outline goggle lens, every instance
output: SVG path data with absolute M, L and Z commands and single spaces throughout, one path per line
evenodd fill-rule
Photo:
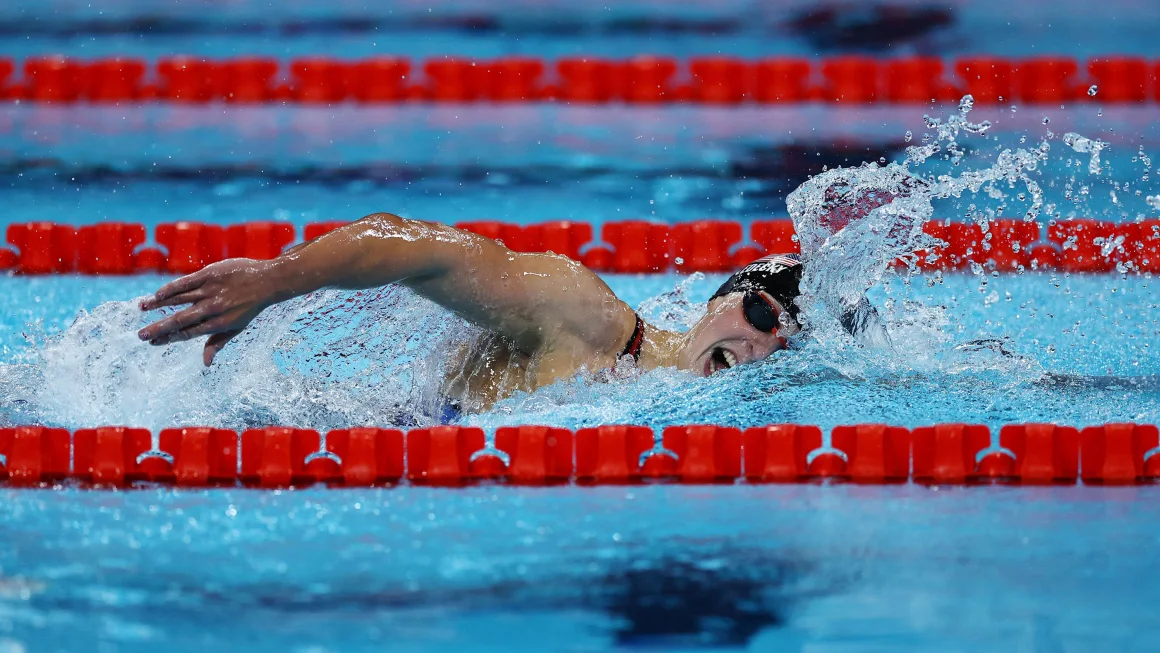
M 745 294 L 743 302 L 744 315 L 748 323 L 760 332 L 775 333 L 779 326 L 779 315 L 777 309 L 764 297 L 760 293 L 751 291 Z

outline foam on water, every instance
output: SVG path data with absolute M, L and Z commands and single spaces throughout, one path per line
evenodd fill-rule
M 16 402 L 14 419 L 70 426 L 125 423 L 157 428 L 175 424 L 211 424 L 234 428 L 279 423 L 326 429 L 353 424 L 385 424 L 406 425 L 433 423 L 438 413 L 442 361 L 436 353 L 474 335 L 474 330 L 433 304 L 398 286 L 363 292 L 322 291 L 269 308 L 206 369 L 200 362 L 204 339 L 157 348 L 144 345 L 134 334 L 141 326 L 159 317 L 159 313 L 141 314 L 136 301 L 104 303 L 90 312 L 81 311 L 72 325 L 62 333 L 44 338 L 12 365 L 0 365 L 0 393 Z
M 806 264 L 801 302 L 808 335 L 793 338 L 793 351 L 779 352 L 761 364 L 743 366 L 703 379 L 666 368 L 621 379 L 589 370 L 532 393 L 516 392 L 484 414 L 464 416 L 463 422 L 488 426 L 516 423 L 556 424 L 573 427 L 600 423 L 709 421 L 740 424 L 827 421 L 818 412 L 866 402 L 881 411 L 865 417 L 907 423 L 929 421 L 912 399 L 922 395 L 933 410 L 944 408 L 951 416 L 984 395 L 1001 415 L 1004 398 L 1043 389 L 1044 367 L 1000 330 L 979 341 L 959 334 L 945 306 L 919 298 L 906 272 L 897 277 L 891 264 L 935 243 L 921 230 L 939 202 L 958 202 L 981 192 L 1004 205 L 1020 205 L 1029 221 L 1045 211 L 1039 167 L 1049 156 L 1051 133 L 1033 147 L 996 150 L 992 161 L 976 161 L 960 138 L 987 138 L 989 123 L 967 120 L 973 105 L 969 95 L 946 120 L 928 117 L 922 143 L 908 147 L 904 161 L 828 170 L 803 183 L 787 200 Z M 0 395 L 10 398 L 0 420 L 80 426 L 123 423 L 157 428 L 174 424 L 211 424 L 234 428 L 281 423 L 322 429 L 359 424 L 414 426 L 439 421 L 444 382 L 451 365 L 457 351 L 489 337 L 404 288 L 390 287 L 370 292 L 321 291 L 268 309 L 206 369 L 201 366 L 201 340 L 154 349 L 139 342 L 134 332 L 157 315 L 141 315 L 134 302 L 109 303 L 80 314 L 63 333 L 42 337 L 14 363 L 0 366 Z M 694 295 L 703 275 L 694 275 L 639 305 L 640 314 L 657 326 L 684 331 L 705 313 L 704 297 Z M 1090 154 L 1089 173 L 1099 174 L 1101 142 L 1070 133 L 1063 140 L 1077 152 Z M 857 343 L 838 324 L 849 314 L 885 325 Z M 977 267 L 977 291 L 991 301 L 990 279 Z M 965 212 L 987 229 L 993 216 L 970 207 Z M 928 170 L 939 165 L 951 167 L 941 175 Z

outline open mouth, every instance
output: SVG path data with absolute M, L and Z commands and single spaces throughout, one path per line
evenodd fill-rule
M 711 355 L 706 365 L 706 375 L 710 375 L 722 370 L 731 368 L 737 365 L 737 361 L 736 357 L 732 352 L 720 347 L 715 347 L 712 351 Z

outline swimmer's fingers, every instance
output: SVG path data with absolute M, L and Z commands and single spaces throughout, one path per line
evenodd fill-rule
M 149 298 L 141 302 L 141 308 L 143 311 L 154 310 L 162 308 L 187 304 L 192 304 L 202 299 L 207 295 L 203 288 L 198 288 L 191 291 L 166 297 L 160 300 L 155 297 Z
M 161 335 L 153 340 L 150 344 L 159 345 L 163 345 L 175 342 L 181 342 L 202 336 L 224 332 L 223 329 L 227 328 L 227 324 L 224 320 L 218 319 L 206 319 L 208 320 L 188 326 L 174 332 Z
M 142 340 L 150 341 L 152 345 L 161 345 L 173 340 L 173 336 L 192 326 L 206 323 L 213 315 L 210 311 L 216 312 L 213 300 L 203 301 L 147 326 L 138 332 L 138 337 Z
M 147 311 L 166 306 L 170 306 L 176 303 L 189 303 L 187 302 L 170 302 L 173 298 L 181 296 L 202 286 L 206 276 L 203 270 L 180 278 L 164 285 L 151 297 L 141 302 L 141 309 Z
M 215 334 L 208 338 L 203 351 L 203 362 L 206 367 L 211 365 L 215 357 L 224 347 L 228 342 L 241 333 L 240 329 Z

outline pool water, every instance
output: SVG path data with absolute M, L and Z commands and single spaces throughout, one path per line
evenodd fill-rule
M 816 424 L 826 429 L 843 423 L 882 422 L 911 427 L 943 422 L 983 423 L 996 430 L 1006 423 L 1055 422 L 1080 426 L 1123 421 L 1154 423 L 1160 419 L 1160 356 L 1156 344 L 1157 282 L 1148 278 L 1027 273 L 978 279 L 968 274 L 897 279 L 871 294 L 889 321 L 896 348 L 888 353 L 807 344 L 801 351 L 779 353 L 766 362 L 701 379 L 663 369 L 626 382 L 563 381 L 531 395 L 517 394 L 486 413 L 464 416 L 459 422 L 493 428 L 504 425 L 547 424 L 574 428 L 611 423 L 675 424 L 712 423 L 747 426 L 786 422 Z M 10 399 L 0 417 L 16 423 L 44 423 L 74 428 L 98 424 L 133 424 L 158 430 L 173 424 L 211 424 L 238 429 L 277 423 L 329 430 L 364 423 L 407 427 L 414 415 L 391 402 L 392 391 L 411 397 L 438 389 L 437 379 L 423 376 L 398 349 L 404 341 L 440 356 L 436 339 L 418 336 L 415 319 L 439 321 L 441 311 L 399 293 L 332 314 L 316 328 L 338 331 L 370 310 L 373 324 L 352 341 L 318 337 L 304 344 L 295 327 L 310 317 L 306 305 L 259 324 L 258 334 L 226 350 L 222 363 L 207 371 L 201 367 L 199 341 L 165 349 L 151 348 L 134 340 L 135 326 L 143 319 L 130 302 L 105 308 L 72 326 L 78 309 L 138 297 L 154 289 L 165 278 L 148 276 L 123 279 L 29 278 L 6 280 L 0 348 L 13 363 L 0 366 L 0 387 Z M 685 311 L 695 313 L 724 276 L 608 276 L 612 290 L 658 324 Z M 319 352 L 350 353 L 383 377 L 368 388 L 365 378 L 330 368 L 322 389 L 309 371 Z M 355 294 L 333 291 L 313 305 L 334 306 Z M 46 347 L 30 346 L 27 336 L 43 332 L 58 333 Z M 630 387 L 635 401 L 623 399 Z M 431 424 L 434 413 L 418 420 Z
M 91 57 L 136 54 L 144 56 L 258 54 L 286 57 L 314 55 L 357 57 L 386 54 L 423 58 L 447 55 L 493 57 L 517 54 L 554 57 L 582 54 L 619 58 L 645 53 L 678 56 L 721 53 L 748 57 L 861 53 L 880 55 L 932 54 L 942 56 L 969 54 L 1001 56 L 1141 54 L 1154 55 L 1152 27 L 1160 17 L 1156 5 L 1136 0 L 1107 0 L 1103 2 L 1031 0 L 1016 6 L 1002 0 L 961 0 L 903 3 L 796 0 L 777 3 L 755 3 L 750 0 L 628 0 L 606 5 L 553 0 L 516 0 L 502 4 L 480 0 L 452 0 L 435 4 L 405 0 L 371 3 L 355 0 L 322 3 L 312 0 L 281 3 L 275 12 L 261 0 L 235 0 L 225 3 L 208 0 L 160 4 L 147 0 L 123 0 L 101 4 L 63 0 L 13 0 L 0 7 L 0 36 L 8 53 L 17 56 L 55 52 Z
M 73 650 L 99 642 L 106 650 L 135 651 L 247 647 L 252 650 L 333 651 L 373 650 L 594 651 L 623 647 L 671 650 L 1148 651 L 1160 644 L 1155 626 L 1157 517 L 1155 488 L 952 488 L 835 486 L 650 487 L 635 488 L 314 490 L 287 492 L 234 490 L 101 492 L 0 490 L 0 522 L 6 546 L 0 549 L 0 645 L 8 651 Z
M 1160 489 L 1143 487 L 653 486 L 332 490 L 0 490 L 0 653 L 83 650 L 416 651 L 780 650 L 801 651 L 1152 651 L 1160 648 L 1156 622 Z M 296 107 L 46 106 L 0 104 L 0 226 L 41 219 L 68 223 L 284 220 L 298 225 L 386 211 L 436 221 L 657 220 L 731 219 L 743 222 L 786 215 L 785 196 L 810 176 L 840 166 L 900 161 L 925 133 L 924 113 L 944 120 L 956 106 L 601 107 L 517 106 Z M 619 382 L 582 375 L 458 420 L 477 426 L 718 423 L 731 425 L 888 423 L 911 427 L 941 422 L 1088 424 L 1160 421 L 1160 291 L 1147 274 L 967 273 L 888 277 L 870 295 L 889 323 L 894 349 L 868 352 L 840 339 L 806 340 L 798 350 L 702 380 L 666 369 Z M 0 42 L 11 57 L 60 52 L 74 56 L 271 55 L 537 56 L 730 53 L 746 57 L 845 53 L 1032 56 L 1051 51 L 1077 57 L 1153 53 L 1157 6 L 1133 2 L 879 4 L 706 2 L 629 2 L 611 8 L 564 3 L 284 3 L 274 17 L 265 3 L 21 2 L 0 6 Z M 325 429 L 364 424 L 407 426 L 434 422 L 441 355 L 467 328 L 432 305 L 397 289 L 360 294 L 325 291 L 268 312 L 207 371 L 200 366 L 199 342 L 151 349 L 133 337 L 143 317 L 130 303 L 170 278 L 0 277 L 0 425 L 41 423 L 62 426 L 211 424 L 232 428 L 278 424 Z M 923 171 L 954 174 L 991 165 L 1002 149 L 1048 144 L 1051 155 L 1032 175 L 1044 192 L 1043 221 L 1081 216 L 1121 222 L 1157 216 L 1151 161 L 1160 144 L 1154 105 L 1102 106 L 1097 100 L 1063 106 L 979 106 L 969 116 L 993 123 L 986 137 L 963 137 L 964 162 L 930 160 Z M 614 291 L 654 324 L 684 329 L 724 275 L 606 276 Z M 1029 208 L 1016 187 L 935 204 L 936 217 L 1019 216 Z M 1106 142 L 1099 174 L 1061 141 L 1069 131 Z
M 0 491 L 0 651 L 71 650 L 98 642 L 106 650 L 234 648 L 305 651 L 398 650 L 590 651 L 641 647 L 668 650 L 1050 650 L 1147 651 L 1160 644 L 1154 616 L 1157 536 L 1157 488 L 964 488 L 744 485 L 731 487 L 515 488 L 254 491 L 250 490 Z M 490 429 L 504 424 L 709 423 L 744 425 L 790 422 L 822 425 L 879 421 L 911 426 L 954 420 L 991 425 L 1046 420 L 1078 425 L 1160 419 L 1155 279 L 1033 273 L 977 277 L 968 273 L 893 279 L 872 294 L 891 324 L 897 352 L 889 356 L 818 345 L 703 380 L 664 370 L 623 382 L 568 381 L 461 420 Z M 131 328 L 142 318 L 126 300 L 148 293 L 166 278 L 6 278 L 0 334 L 1 420 L 65 425 L 211 423 L 234 428 L 276 423 L 324 428 L 415 419 L 389 400 L 397 388 L 412 390 L 420 376 L 405 369 L 369 388 L 348 375 L 331 374 L 323 384 L 294 370 L 311 370 L 311 344 L 291 337 L 317 328 L 306 309 L 345 301 L 347 293 L 324 294 L 260 325 L 254 340 L 239 342 L 213 371 L 201 370 L 196 342 L 162 351 L 135 342 Z M 656 322 L 681 324 L 721 280 L 721 275 L 611 276 L 612 289 Z M 375 338 L 410 338 L 416 319 L 442 321 L 436 310 L 398 293 L 331 318 L 335 329 L 371 310 Z
M 925 114 L 942 119 L 957 113 L 954 105 L 841 107 L 809 104 L 765 107 L 577 107 L 564 105 L 340 107 L 227 106 L 191 107 L 149 105 L 116 107 L 0 105 L 0 124 L 7 132 L 2 149 L 8 174 L 0 223 L 66 218 L 75 225 L 114 220 L 153 224 L 183 220 L 226 224 L 252 220 L 288 220 L 296 223 L 355 218 L 383 209 L 411 217 L 449 222 L 490 219 L 521 223 L 566 219 L 593 222 L 648 218 L 674 222 L 708 218 L 748 220 L 786 216 L 785 196 L 810 176 L 829 168 L 903 159 L 905 148 L 921 142 Z M 1114 222 L 1156 215 L 1145 199 L 1156 194 L 1155 181 L 1141 181 L 1152 166 L 1137 155 L 1160 144 L 1160 131 L 1151 106 L 1073 104 L 1064 106 L 978 106 L 969 117 L 993 124 L 987 138 L 962 138 L 971 168 L 993 162 L 999 150 L 1047 143 L 1051 153 L 1040 172 L 1045 198 L 1060 218 L 1097 216 Z M 1088 156 L 1069 151 L 1061 138 L 1070 131 L 1105 142 L 1103 175 L 1088 174 Z M 1000 204 L 983 194 L 939 207 L 938 217 L 961 218 L 971 202 L 981 210 Z M 924 170 L 935 174 L 961 170 L 936 158 Z M 1019 217 L 1026 206 L 1011 201 L 1006 217 Z M 120 145 L 114 153 L 107 151 L 110 138 Z
M 126 107 L 7 107 L 18 136 L 5 216 L 9 221 L 74 217 L 77 224 L 112 219 L 147 225 L 187 218 L 227 224 L 250 219 L 308 221 L 355 218 L 379 210 L 441 221 L 496 219 L 525 224 L 556 218 L 590 221 L 645 218 L 675 222 L 710 217 L 751 221 L 785 214 L 785 196 L 796 184 L 828 168 L 902 159 L 925 132 L 921 108 L 883 107 L 852 110 L 808 105 L 773 109 L 580 109 L 569 107 L 359 109 Z M 910 426 L 946 421 L 980 422 L 995 427 L 1016 421 L 1054 421 L 1080 425 L 1117 421 L 1156 421 L 1155 280 L 1136 274 L 1090 276 L 1035 272 L 994 276 L 969 272 L 929 276 L 891 275 L 870 294 L 892 325 L 894 351 L 869 353 L 834 339 L 703 381 L 665 370 L 632 382 L 642 401 L 624 402 L 622 384 L 568 380 L 530 396 L 516 395 L 487 413 L 462 418 L 478 425 L 714 422 L 726 424 L 887 422 Z M 399 426 L 431 422 L 437 414 L 438 370 L 413 363 L 446 358 L 443 338 L 421 336 L 463 330 L 438 309 L 401 291 L 356 300 L 357 310 L 320 315 L 323 309 L 355 297 L 328 292 L 270 312 L 209 371 L 201 369 L 197 342 L 153 351 L 131 337 L 143 319 L 128 304 L 103 307 L 73 324 L 77 311 L 145 295 L 167 279 L 148 277 L 7 279 L 0 330 L 0 386 L 10 399 L 0 410 L 3 420 L 76 426 L 126 422 L 156 429 L 176 423 L 211 423 L 234 428 L 278 423 L 323 429 L 366 423 Z M 936 158 L 921 166 L 924 173 L 953 174 L 990 167 L 1008 148 L 1047 147 L 1046 160 L 1030 175 L 1044 195 L 1040 220 L 1092 217 L 1120 222 L 1156 215 L 1149 152 L 1158 139 L 1150 107 L 1108 109 L 1082 105 L 1059 109 L 978 107 L 968 117 L 993 122 L 986 136 L 961 136 L 964 158 L 958 165 Z M 696 319 L 722 275 L 609 277 L 612 288 L 656 325 L 684 329 Z M 1022 187 L 998 185 L 992 190 L 934 203 L 938 216 L 1019 216 L 1032 207 Z M 1109 143 L 1094 174 L 1089 155 L 1070 151 L 1059 134 L 1074 131 Z M 46 114 L 67 133 L 47 141 L 36 138 Z M 128 146 L 109 157 L 104 128 L 124 123 L 114 135 Z M 958 114 L 954 106 L 930 110 L 939 119 Z M 406 343 L 407 355 L 386 355 L 394 343 Z M 365 360 L 361 368 L 336 361 Z

